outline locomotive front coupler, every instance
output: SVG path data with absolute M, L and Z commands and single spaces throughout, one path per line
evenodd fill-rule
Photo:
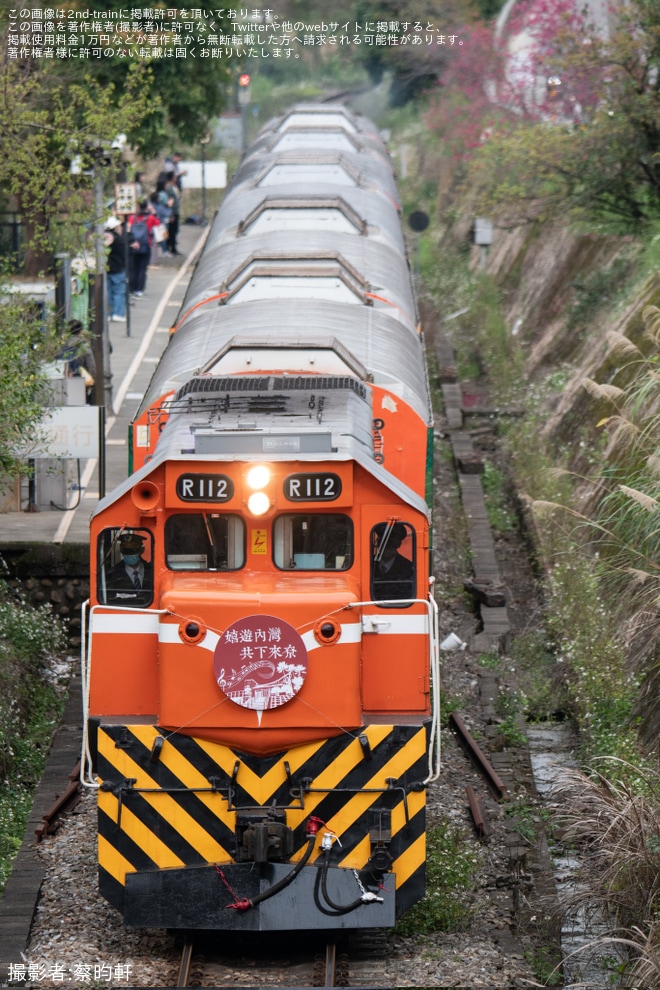
M 248 862 L 263 863 L 271 861 L 276 862 L 288 862 L 294 851 L 294 834 L 292 829 L 286 825 L 286 813 L 273 808 L 242 811 L 236 815 L 236 841 L 235 858 L 237 862 Z

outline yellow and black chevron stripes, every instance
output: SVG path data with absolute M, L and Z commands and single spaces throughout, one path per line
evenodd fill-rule
M 303 854 L 307 821 L 313 815 L 321 819 L 342 845 L 335 843 L 337 866 L 362 869 L 370 856 L 369 816 L 372 809 L 386 809 L 390 813 L 392 835 L 389 850 L 395 865 L 397 896 L 405 907 L 423 894 L 425 851 L 425 791 L 421 784 L 426 772 L 427 728 L 423 725 L 370 725 L 359 731 L 368 741 L 368 748 L 349 732 L 329 740 L 306 744 L 278 754 L 261 757 L 237 753 L 219 744 L 176 734 L 164 734 L 152 725 L 110 725 L 99 728 L 99 859 L 102 893 L 122 911 L 127 873 L 233 862 L 236 850 L 236 814 L 274 806 L 285 810 L 287 825 L 294 831 L 295 861 Z M 159 753 L 154 748 L 155 740 L 163 738 Z M 319 842 L 310 863 L 320 854 Z

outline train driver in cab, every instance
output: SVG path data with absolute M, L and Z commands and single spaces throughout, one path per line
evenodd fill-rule
M 380 601 L 412 599 L 416 597 L 415 578 L 415 570 L 413 560 L 399 552 L 401 545 L 410 537 L 407 526 L 401 522 L 393 525 L 380 524 L 374 528 L 375 539 L 372 552 L 372 592 L 375 600 Z
M 129 606 L 141 606 L 150 602 L 153 591 L 153 565 L 144 560 L 145 539 L 137 533 L 123 533 L 118 539 L 121 559 L 109 572 L 107 576 L 108 601 L 116 601 Z

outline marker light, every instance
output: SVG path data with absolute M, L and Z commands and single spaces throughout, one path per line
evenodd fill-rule
M 270 470 L 267 466 L 261 465 L 256 465 L 250 469 L 247 475 L 247 483 L 250 488 L 256 490 L 263 489 L 269 483 L 271 476 Z
M 251 514 L 255 516 L 260 516 L 266 513 L 270 507 L 270 500 L 268 496 L 265 492 L 258 491 L 251 494 L 247 501 L 247 507 Z

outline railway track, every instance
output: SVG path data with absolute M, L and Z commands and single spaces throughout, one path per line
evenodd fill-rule
M 337 938 L 333 935 L 324 942 L 317 934 L 298 933 L 286 939 L 255 935 L 243 936 L 237 940 L 236 935 L 221 937 L 195 934 L 184 937 L 176 975 L 176 986 L 181 988 L 254 986 L 265 987 L 370 987 L 387 986 L 386 982 L 377 980 L 379 975 L 384 976 L 383 958 L 387 951 L 386 933 L 369 931 Z

